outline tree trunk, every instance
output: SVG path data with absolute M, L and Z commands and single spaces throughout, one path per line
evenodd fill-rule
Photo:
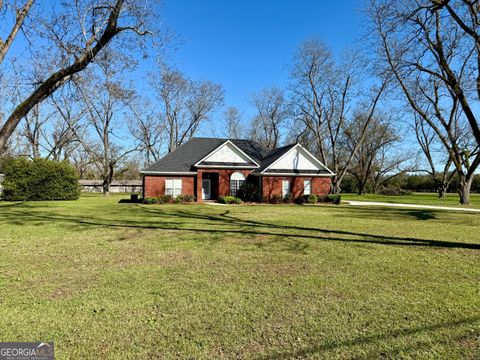
M 470 204 L 470 192 L 473 179 L 473 176 L 469 177 L 468 179 L 464 176 L 460 176 L 460 179 L 458 187 L 458 191 L 460 199 L 460 204 L 465 205 Z
M 110 185 L 108 181 L 104 180 L 102 187 L 103 193 L 105 195 L 109 195 Z
M 110 190 L 111 180 L 109 169 L 107 168 L 108 169 L 104 169 L 103 179 L 102 190 L 104 195 L 109 195 Z
M 360 195 L 364 195 L 366 193 L 366 189 L 367 183 L 366 179 L 358 179 L 357 182 L 357 186 L 358 190 L 357 194 Z
M 360 195 L 364 195 L 365 193 L 365 185 L 361 184 L 358 184 L 357 187 L 358 187 L 358 191 L 357 194 Z
M 112 183 L 115 172 L 114 170 L 115 166 L 115 163 L 111 162 L 110 161 L 106 170 L 106 173 L 104 177 L 103 187 L 103 191 L 104 195 L 109 195 L 111 183 Z
M 332 176 L 331 188 L 331 192 L 334 194 L 340 194 L 341 190 L 341 179 L 338 179 L 335 175 L 333 178 Z
M 437 190 L 438 194 L 438 196 L 440 199 L 444 199 L 445 198 L 446 190 L 447 190 L 445 186 L 444 185 L 440 185 Z

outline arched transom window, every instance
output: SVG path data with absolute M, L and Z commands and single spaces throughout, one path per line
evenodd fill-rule
M 232 174 L 230 180 L 230 192 L 231 196 L 237 196 L 237 192 L 238 190 L 245 181 L 245 177 L 242 173 L 238 172 L 236 172 Z

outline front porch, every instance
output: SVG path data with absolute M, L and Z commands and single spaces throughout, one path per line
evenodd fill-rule
M 200 192 L 200 196 L 197 189 L 197 199 L 201 199 L 201 201 L 217 201 L 219 197 L 219 172 L 205 172 L 198 176 L 201 181 Z
M 251 171 L 251 169 L 198 169 L 196 185 L 196 196 L 197 202 L 208 201 L 217 201 L 219 197 L 231 195 L 231 184 L 232 182 L 237 189 L 243 180 L 245 182 Z

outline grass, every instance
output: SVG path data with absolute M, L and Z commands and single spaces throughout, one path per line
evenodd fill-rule
M 376 207 L 368 208 L 340 206 L 272 206 L 145 205 L 118 203 L 120 197 L 85 196 L 73 202 L 0 203 L 0 341 L 55 341 L 57 359 L 220 358 L 288 359 L 293 358 L 329 359 L 398 358 L 453 359 L 458 358 L 477 359 L 480 355 L 480 214 Z
M 381 202 L 396 203 L 403 203 L 440 206 L 480 208 L 480 194 L 472 193 L 471 196 L 471 204 L 467 205 L 459 205 L 459 196 L 455 193 L 448 193 L 444 199 L 440 199 L 436 193 L 413 193 L 409 195 L 392 196 L 369 194 L 362 195 L 354 194 L 342 194 L 342 200 L 348 201 L 349 200 Z

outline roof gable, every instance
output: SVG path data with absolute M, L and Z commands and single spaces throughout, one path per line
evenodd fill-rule
M 182 145 L 156 162 L 147 167 L 142 173 L 180 173 L 184 174 L 189 173 L 195 174 L 195 170 L 191 168 L 194 164 L 224 142 L 220 139 L 208 138 L 193 138 Z
M 328 168 L 302 146 L 299 144 L 298 144 L 285 148 L 283 152 L 275 157 L 275 160 L 263 168 L 261 172 L 263 174 L 294 174 L 329 175 L 335 175 Z
M 200 161 L 196 162 L 194 166 L 199 167 L 255 167 L 255 168 L 259 166 L 257 162 L 249 156 L 231 141 L 229 140 L 226 141 L 203 158 Z
M 259 164 L 262 159 L 267 152 L 261 145 L 253 141 L 247 140 L 208 138 L 193 138 L 182 145 L 156 162 L 150 165 L 140 172 L 147 174 L 177 174 L 194 175 L 196 172 L 194 165 L 220 146 L 228 141 L 232 143 L 245 154 L 250 158 L 253 164 Z
M 252 168 L 254 174 L 267 175 L 299 175 L 330 176 L 334 175 L 329 169 L 299 144 L 293 144 L 269 151 L 255 141 L 235 139 L 201 138 L 193 138 L 141 172 L 147 174 L 173 174 L 196 175 L 196 167 L 227 168 Z

